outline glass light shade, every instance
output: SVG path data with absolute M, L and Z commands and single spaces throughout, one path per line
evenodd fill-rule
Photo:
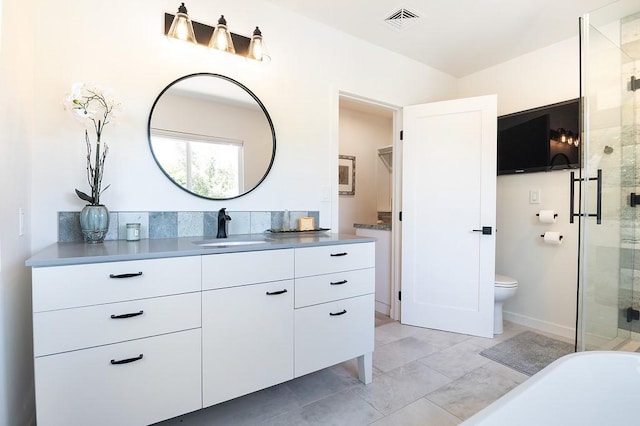
M 270 58 L 262 37 L 262 33 L 257 26 L 253 33 L 248 49 L 247 58 L 250 59 L 263 62 L 269 62 Z
M 231 53 L 235 53 L 235 50 L 231 36 L 228 30 L 226 24 L 223 14 L 218 21 L 210 41 L 208 45 L 209 48 L 225 51 Z
M 175 16 L 166 37 L 177 39 L 188 42 L 197 43 L 194 31 L 193 26 L 187 14 L 187 10 L 183 2 L 178 10 L 178 12 Z

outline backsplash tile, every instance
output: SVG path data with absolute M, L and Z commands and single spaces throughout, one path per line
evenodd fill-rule
M 227 214 L 231 217 L 231 221 L 228 222 L 227 235 L 239 234 L 246 234 L 250 233 L 250 212 L 241 212 L 227 211 Z
M 217 228 L 218 230 L 217 222 L 218 212 L 206 211 L 208 212 L 204 212 L 203 219 L 204 217 L 204 229 L 203 236 L 208 237 L 215 237 L 217 234 Z
M 60 212 L 58 216 L 58 242 L 67 242 L 82 241 L 83 237 L 80 226 L 79 220 L 80 212 Z
M 130 212 L 124 212 L 110 211 L 110 219 L 109 230 L 105 238 L 107 240 L 126 239 L 126 223 L 141 223 L 141 239 L 147 239 L 202 236 L 208 238 L 215 238 L 217 234 L 217 225 L 218 211 L 210 211 Z M 227 211 L 232 220 L 228 222 L 228 235 L 233 235 L 265 232 L 269 229 L 282 229 L 284 211 Z M 58 242 L 83 242 L 83 237 L 79 223 L 79 212 L 58 212 Z M 298 218 L 307 216 L 314 217 L 316 226 L 319 226 L 319 211 L 290 211 L 290 228 L 295 230 L 298 226 Z
M 272 212 L 250 212 L 250 233 L 262 233 L 271 228 L 271 220 Z
M 162 238 L 174 238 L 178 236 L 178 216 L 177 212 L 149 212 L 149 239 Z
M 204 212 L 178 212 L 178 228 L 177 235 L 187 237 L 198 236 L 202 236 L 204 231 Z

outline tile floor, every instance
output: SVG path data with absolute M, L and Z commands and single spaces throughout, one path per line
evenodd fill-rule
M 409 426 L 414 425 L 455 425 L 466 419 L 527 379 L 527 376 L 479 355 L 483 349 L 494 345 L 528 328 L 506 322 L 503 335 L 489 339 L 409 326 L 377 316 L 376 321 L 373 383 L 366 386 L 358 381 L 356 361 L 352 360 L 246 396 L 160 423 L 164 426 L 183 425 L 296 425 L 395 425 Z

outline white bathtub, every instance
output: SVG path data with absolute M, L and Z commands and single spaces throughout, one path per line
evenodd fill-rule
M 543 426 L 640 424 L 640 353 L 604 351 L 574 353 L 560 358 L 502 397 L 464 422 L 463 425 L 520 426 L 528 425 Z

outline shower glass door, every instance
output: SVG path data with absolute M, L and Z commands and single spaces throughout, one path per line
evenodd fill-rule
M 640 84 L 636 91 L 632 78 L 640 78 L 640 5 L 637 0 L 627 1 L 623 0 L 585 15 L 581 20 L 581 66 L 582 134 L 579 143 L 583 144 L 582 170 L 573 183 L 576 190 L 575 203 L 579 205 L 580 237 L 578 311 L 576 341 L 578 350 L 636 350 L 640 348 L 640 321 L 633 319 L 640 306 L 640 263 L 640 230 L 638 226 L 640 207 L 633 207 L 632 193 L 640 194 L 640 174 L 636 172 L 637 157 L 640 147 L 639 126 Z M 600 218 L 594 217 L 600 209 Z

